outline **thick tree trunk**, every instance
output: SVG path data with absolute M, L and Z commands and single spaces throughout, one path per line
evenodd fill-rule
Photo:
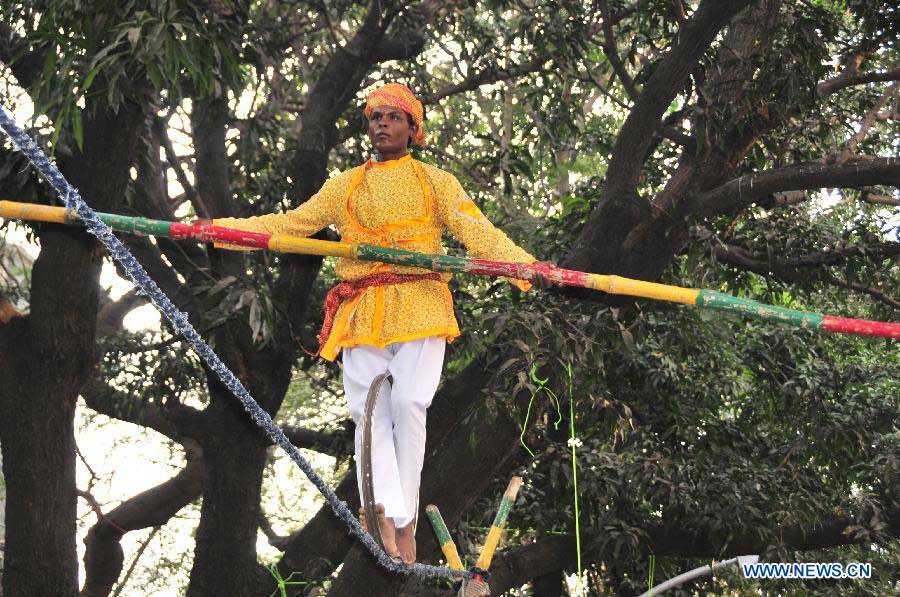
M 560 597 L 564 595 L 564 574 L 562 570 L 557 570 L 539 577 L 534 580 L 532 584 L 533 593 L 534 597 Z
M 259 436 L 247 427 L 252 424 L 244 413 L 232 407 L 235 400 L 229 396 L 215 401 L 206 413 L 210 429 L 202 442 L 206 475 L 204 482 L 200 525 L 197 529 L 195 555 L 187 596 L 228 595 L 238 597 L 259 595 L 258 587 L 267 574 L 257 561 L 256 547 L 260 512 L 261 481 L 266 458 L 266 447 Z
M 3 405 L 0 421 L 0 441 L 3 451 L 3 472 L 7 485 L 5 556 L 3 586 L 6 597 L 41 595 L 75 596 L 78 590 L 76 540 L 76 515 L 74 417 L 77 392 L 71 389 L 74 381 L 70 375 L 60 376 L 58 371 L 51 371 L 52 363 L 59 362 L 58 350 L 69 356 L 71 346 L 47 347 L 41 356 L 20 348 L 28 345 L 29 321 L 21 318 L 4 331 L 2 344 L 3 370 L 0 374 L 0 401 Z M 83 269 L 88 251 L 84 251 L 79 260 Z M 71 325 L 77 325 L 73 319 L 68 319 Z
M 0 439 L 4 456 L 4 473 L 7 485 L 6 522 L 6 557 L 3 581 L 4 595 L 77 595 L 76 508 L 74 418 L 77 397 L 94 364 L 94 342 L 98 304 L 98 283 L 102 251 L 92 236 L 76 229 L 46 224 L 40 228 L 41 252 L 33 267 L 30 316 L 14 319 L 0 328 Z M 93 207 L 105 210 L 124 195 L 136 146 L 140 108 L 125 102 L 116 113 L 100 109 L 91 117 L 86 117 L 84 151 L 59 166 Z

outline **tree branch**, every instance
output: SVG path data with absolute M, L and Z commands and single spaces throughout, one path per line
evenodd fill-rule
M 270 522 L 263 512 L 260 512 L 260 519 L 259 526 L 271 545 L 282 552 L 285 551 L 290 544 L 291 537 L 278 535 L 274 530 Z
M 123 568 L 124 555 L 120 542 L 122 536 L 127 532 L 144 528 L 161 526 L 185 506 L 200 496 L 203 479 L 203 465 L 199 454 L 188 454 L 188 464 L 174 477 L 161 484 L 127 500 L 98 520 L 85 539 L 86 552 L 84 558 L 86 573 L 85 584 L 80 597 L 107 597 Z
M 343 522 L 336 517 L 330 506 L 324 504 L 306 525 L 290 535 L 289 540 L 284 547 L 282 559 L 278 563 L 278 569 L 285 576 L 293 572 L 299 573 L 302 578 L 320 578 L 331 574 L 344 558 L 354 543 Z M 359 506 L 359 495 L 355 467 L 352 467 L 335 489 L 336 495 L 354 512 Z
M 734 538 L 727 542 L 713 537 L 723 537 L 727 534 L 701 529 L 657 526 L 646 529 L 651 551 L 657 555 L 685 557 L 731 557 L 748 554 L 760 554 L 777 545 L 793 551 L 806 551 L 832 548 L 852 544 L 864 544 L 872 541 L 869 534 L 849 532 L 850 528 L 860 523 L 848 517 L 844 517 L 808 524 L 781 526 L 771 529 L 771 536 L 778 537 L 778 543 L 774 545 L 768 541 L 760 539 L 759 529 L 735 529 L 726 535 Z M 900 537 L 900 508 L 884 512 L 888 527 L 886 534 L 893 537 Z
M 506 67 L 497 67 L 487 68 L 470 75 L 462 81 L 442 88 L 431 94 L 424 95 L 423 100 L 427 103 L 435 103 L 447 97 L 475 89 L 483 85 L 509 80 L 542 70 L 544 65 L 550 60 L 550 56 L 538 56 L 526 62 Z
M 667 126 L 660 129 L 660 135 L 664 138 L 668 139 L 681 146 L 687 151 L 694 152 L 696 143 L 694 138 L 675 127 Z
M 575 538 L 569 534 L 542 539 L 534 543 L 515 548 L 499 553 L 492 564 L 489 582 L 492 595 L 500 595 L 516 587 L 520 587 L 533 579 L 539 578 L 553 572 L 574 568 L 577 557 Z
M 819 83 L 817 87 L 817 94 L 821 97 L 827 96 L 847 87 L 874 82 L 887 82 L 900 80 L 900 67 L 886 71 L 876 72 L 860 73 L 854 69 L 849 70 L 834 78 Z
M 151 541 L 161 528 L 161 526 L 155 526 L 148 535 L 142 542 L 135 554 L 129 567 L 121 581 L 119 582 L 111 596 L 112 597 L 118 597 L 122 592 L 127 583 L 130 579 L 141 557 Z
M 152 128 L 158 140 L 163 147 L 169 167 L 172 168 L 179 183 L 182 187 L 186 196 L 187 200 L 196 206 L 197 213 L 203 217 L 207 218 L 211 217 L 208 209 L 194 187 L 187 178 L 184 168 L 183 160 L 176 155 L 175 151 L 166 129 L 168 119 L 163 119 L 159 117 L 153 117 Z
M 751 1 L 744 0 L 714 1 L 705 0 L 682 27 L 673 48 L 662 57 L 657 67 L 644 86 L 641 96 L 634 106 L 617 136 L 609 169 L 608 187 L 611 195 L 632 197 L 637 186 L 643 163 L 643 158 L 664 113 L 699 59 L 722 29 L 728 24 L 735 14 L 744 9 Z
M 900 206 L 900 199 L 886 195 L 876 194 L 872 193 L 870 189 L 863 189 L 859 197 L 859 200 L 866 203 L 879 205 Z
M 840 279 L 828 271 L 808 271 L 817 268 L 838 265 L 846 261 L 850 256 L 872 252 L 874 256 L 882 259 L 893 258 L 900 254 L 900 243 L 888 243 L 871 247 L 846 247 L 827 252 L 822 251 L 791 259 L 769 259 L 749 252 L 739 247 L 728 245 L 715 247 L 714 254 L 718 261 L 765 276 L 774 275 L 781 279 L 791 282 L 819 279 L 829 284 L 867 294 L 895 309 L 900 309 L 900 302 L 890 297 L 878 289 Z
M 117 333 L 122 331 L 124 317 L 133 310 L 148 303 L 149 299 L 145 296 L 138 294 L 137 289 L 134 287 L 117 300 L 106 302 L 100 309 L 97 319 L 97 332 L 98 336 L 105 336 Z
M 900 310 L 900 301 L 892 298 L 883 292 L 875 288 L 841 279 L 831 274 L 826 274 L 822 277 L 830 284 L 858 292 L 867 294 L 877 300 L 895 309 Z
M 166 169 L 160 155 L 161 143 L 167 143 L 165 153 L 173 157 L 171 142 L 165 132 L 157 130 L 157 134 L 153 135 L 147 142 L 147 150 L 139 159 L 137 165 L 137 179 L 134 189 L 133 205 L 141 216 L 157 219 L 168 220 L 175 220 L 175 209 L 168 196 Z M 185 286 L 194 288 L 205 282 L 214 282 L 209 273 L 209 260 L 206 251 L 197 243 L 179 243 L 166 238 L 156 238 L 156 245 L 171 265 L 186 281 Z M 154 115 L 149 115 L 151 126 L 160 126 L 163 122 Z M 199 197 L 194 197 L 195 204 L 203 206 Z M 189 193 L 193 189 L 187 188 L 185 193 Z M 175 283 L 170 280 L 169 284 Z
M 729 263 L 733 260 L 736 265 L 758 263 L 778 270 L 799 269 L 807 269 L 838 265 L 846 262 L 852 256 L 870 256 L 880 259 L 888 259 L 900 255 L 900 243 L 882 243 L 869 246 L 852 246 L 840 247 L 827 251 L 818 251 L 794 258 L 768 260 L 765 256 L 749 252 L 740 247 L 729 245 L 718 245 L 715 250 L 716 258 Z
M 352 421 L 346 420 L 342 429 L 326 431 L 295 427 L 282 427 L 284 433 L 295 447 L 309 449 L 337 457 L 347 456 L 353 454 L 354 428 Z
M 777 207 L 791 206 L 798 205 L 808 200 L 810 195 L 805 191 L 790 191 L 781 193 L 775 193 L 758 201 L 757 204 L 766 209 L 771 209 Z
M 393 60 L 405 60 L 416 56 L 421 53 L 424 48 L 425 42 L 425 38 L 420 32 L 406 29 L 401 32 L 392 36 L 383 38 L 374 51 L 374 61 L 378 63 Z
M 751 0 L 712 1 L 704 0 L 680 29 L 671 49 L 661 57 L 617 135 L 609 163 L 601 200 L 589 215 L 580 233 L 562 262 L 565 267 L 585 271 L 601 271 L 639 277 L 656 275 L 652 258 L 648 257 L 649 251 L 670 251 L 665 244 L 677 242 L 674 235 L 664 242 L 643 237 L 653 222 L 652 203 L 638 196 L 638 188 L 647 153 L 653 141 L 657 140 L 662 117 L 700 59 L 726 25 L 749 4 Z M 689 185 L 694 177 L 688 167 L 670 179 L 667 189 L 671 194 Z M 642 243 L 642 251 L 632 252 L 633 243 Z
M 97 412 L 116 419 L 151 429 L 187 447 L 194 447 L 194 442 L 180 433 L 177 427 L 167 416 L 164 410 L 157 404 L 139 400 L 125 393 L 115 389 L 102 381 L 95 379 L 86 384 L 82 391 L 82 395 L 88 407 Z M 196 415 L 198 411 L 186 406 L 178 407 Z
M 604 40 L 601 46 L 614 71 L 622 84 L 629 98 L 634 102 L 638 99 L 639 93 L 630 75 L 618 55 L 617 46 L 612 27 L 612 19 L 607 0 L 601 0 L 599 3 L 602 16 L 602 26 L 604 34 Z
M 857 132 L 847 143 L 843 150 L 841 151 L 839 161 L 844 161 L 854 154 L 860 142 L 864 140 L 869 130 L 877 119 L 882 107 L 893 97 L 900 86 L 900 83 L 895 82 L 891 85 L 888 88 L 866 115 L 861 124 Z
M 611 26 L 614 26 L 629 16 L 633 14 L 645 4 L 647 3 L 647 0 L 639 0 L 632 3 L 629 7 L 620 9 L 620 10 L 609 17 L 609 22 Z M 604 14 L 604 20 L 606 20 L 606 16 Z
M 136 257 L 151 277 L 160 287 L 178 308 L 191 314 L 199 312 L 197 298 L 191 287 L 179 280 L 177 273 L 170 265 L 163 260 L 161 250 L 163 243 L 153 244 L 147 238 L 123 234 L 120 239 Z M 127 279 L 127 277 L 119 264 L 115 262 L 116 269 L 120 276 Z M 192 321 L 196 324 L 193 317 Z
M 863 157 L 840 164 L 824 164 L 820 162 L 806 162 L 786 167 L 743 176 L 728 182 L 696 197 L 692 202 L 701 216 L 709 217 L 719 214 L 734 213 L 755 202 L 761 202 L 774 193 L 810 189 L 869 186 L 880 185 L 900 186 L 900 158 Z
M 195 147 L 196 165 L 195 178 L 197 186 L 192 203 L 197 214 L 204 218 L 220 217 L 234 215 L 234 206 L 231 195 L 225 139 L 228 106 L 224 98 L 194 99 L 191 120 Z M 190 192 L 186 186 L 185 192 Z
M 495 182 L 479 168 L 472 167 L 460 158 L 432 145 L 429 145 L 421 149 L 424 151 L 433 155 L 446 162 L 452 162 L 455 164 L 470 177 L 476 181 L 476 183 L 484 188 L 492 188 Z

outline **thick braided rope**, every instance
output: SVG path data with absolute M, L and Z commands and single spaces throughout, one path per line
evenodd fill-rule
M 325 483 L 299 451 L 273 422 L 269 414 L 260 407 L 236 377 L 219 358 L 190 323 L 187 314 L 179 310 L 151 278 L 132 254 L 115 236 L 112 231 L 82 199 L 77 189 L 70 184 L 36 144 L 15 122 L 6 110 L 0 106 L 0 127 L 63 199 L 67 208 L 75 210 L 90 232 L 96 236 L 108 249 L 113 258 L 121 264 L 131 279 L 150 299 L 155 306 L 171 323 L 174 330 L 185 338 L 197 353 L 239 400 L 254 422 L 266 432 L 270 439 L 284 450 L 325 497 L 335 513 L 370 552 L 381 566 L 393 572 L 424 577 L 464 577 L 466 573 L 441 567 L 419 564 L 404 564 L 393 561 L 373 540 L 346 506 Z

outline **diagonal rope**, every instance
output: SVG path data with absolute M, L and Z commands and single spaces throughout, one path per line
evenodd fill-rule
M 170 322 L 174 330 L 185 338 L 201 358 L 239 400 L 256 425 L 263 429 L 272 441 L 283 449 L 324 496 L 335 513 L 376 559 L 378 564 L 392 572 L 424 577 L 467 577 L 467 573 L 446 568 L 415 563 L 405 564 L 394 561 L 376 544 L 347 507 L 325 483 L 299 451 L 273 422 L 269 414 L 259 406 L 242 384 L 201 337 L 189 321 L 187 313 L 180 311 L 150 277 L 137 260 L 81 197 L 77 189 L 72 186 L 38 146 L 16 123 L 6 110 L 0 106 L 0 127 L 9 137 L 18 150 L 22 152 L 40 173 L 53 187 L 69 209 L 76 211 L 86 226 L 107 248 L 114 259 L 120 263 L 130 278 L 149 298 L 156 307 Z

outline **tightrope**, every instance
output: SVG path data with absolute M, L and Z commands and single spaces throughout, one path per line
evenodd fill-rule
M 352 533 L 371 553 L 382 567 L 396 573 L 425 577 L 461 578 L 470 576 L 468 572 L 417 563 L 407 564 L 394 561 L 374 541 L 347 507 L 325 483 L 299 451 L 273 422 L 269 414 L 262 409 L 232 372 L 201 337 L 189 321 L 187 313 L 180 311 L 150 277 L 138 261 L 113 233 L 112 229 L 100 220 L 97 214 L 82 198 L 76 188 L 72 186 L 38 146 L 17 124 L 6 110 L 0 106 L 0 126 L 16 147 L 51 185 L 68 208 L 76 211 L 89 231 L 105 245 L 114 259 L 119 262 L 130 278 L 170 322 L 175 332 L 182 335 L 200 357 L 231 391 L 257 426 L 263 429 L 271 440 L 284 450 L 323 495 L 335 513 L 350 529 Z

